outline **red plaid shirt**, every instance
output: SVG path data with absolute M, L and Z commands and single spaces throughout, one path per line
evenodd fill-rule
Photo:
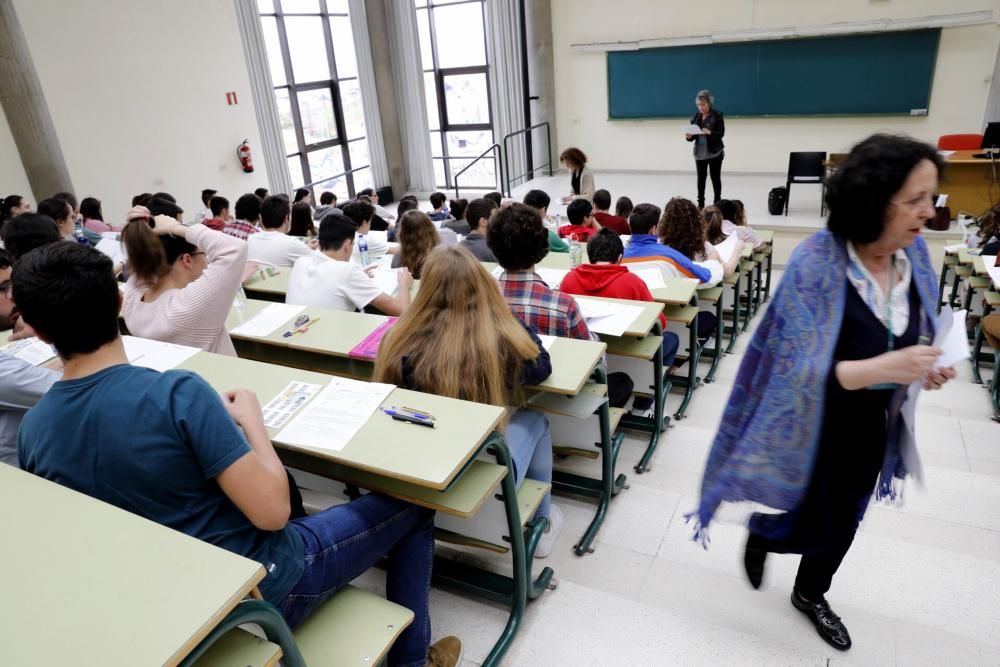
M 590 332 L 575 300 L 568 294 L 552 291 L 534 271 L 512 271 L 501 274 L 499 281 L 504 296 L 514 315 L 533 328 L 538 334 L 587 340 L 595 339 Z
M 226 224 L 222 231 L 227 234 L 246 241 L 249 235 L 257 233 L 260 230 L 254 225 L 242 220 L 235 220 L 234 222 Z

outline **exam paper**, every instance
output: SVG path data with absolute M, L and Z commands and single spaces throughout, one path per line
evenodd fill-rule
M 543 347 L 546 351 L 551 351 L 552 346 L 556 340 L 556 336 L 552 336 L 537 334 L 542 343 Z
M 613 336 L 621 336 L 642 312 L 642 307 L 627 304 L 596 300 L 576 297 L 577 302 L 590 330 L 595 332 Z
M 940 348 L 942 352 L 935 361 L 934 368 L 944 368 L 953 366 L 957 363 L 968 359 L 970 355 L 966 326 L 966 310 L 953 312 L 949 306 L 944 306 L 937 317 L 933 345 Z
M 103 238 L 96 244 L 95 248 L 103 254 L 109 257 L 113 263 L 123 263 L 128 259 L 119 240 L 108 238 Z
M 19 359 L 35 366 L 43 364 L 56 356 L 56 354 L 51 345 L 47 344 L 35 337 L 31 337 L 10 343 L 0 348 L 4 352 Z
M 498 265 L 491 271 L 491 275 L 494 279 L 498 280 L 504 272 L 503 266 Z
M 132 365 L 148 368 L 162 372 L 176 367 L 201 350 L 197 348 L 130 336 L 123 336 L 123 342 L 125 349 L 126 355 Z
M 287 385 L 285 389 L 265 405 L 262 410 L 265 426 L 271 428 L 280 428 L 311 398 L 321 389 L 323 385 L 292 381 Z
M 639 277 L 647 286 L 651 290 L 665 287 L 665 282 L 663 272 L 658 268 L 639 268 L 634 265 L 629 265 L 629 271 Z
M 244 336 L 266 337 L 274 333 L 284 325 L 292 320 L 304 310 L 306 306 L 287 304 L 279 304 L 275 303 L 267 306 L 248 321 L 231 330 L 232 334 Z
M 341 451 L 396 387 L 390 384 L 364 382 L 343 378 L 332 378 L 330 382 L 275 438 L 279 442 L 330 451 Z
M 398 290 L 399 284 L 399 269 L 387 269 L 380 266 L 372 272 L 371 277 L 382 291 L 390 296 L 395 295 Z
M 536 267 L 535 271 L 544 282 L 552 289 L 558 289 L 562 281 L 569 272 L 568 270 L 557 269 L 542 267 Z
M 958 243 L 956 244 L 943 246 L 946 253 L 955 253 L 962 249 L 964 249 L 967 247 L 965 243 Z
M 1000 287 L 1000 267 L 991 266 L 987 263 L 987 270 L 995 288 Z
M 698 135 L 702 134 L 702 128 L 693 123 L 684 127 L 683 132 L 686 135 Z
M 733 255 L 740 246 L 740 242 L 736 234 L 732 234 L 723 242 L 714 246 L 724 263 L 730 261 Z

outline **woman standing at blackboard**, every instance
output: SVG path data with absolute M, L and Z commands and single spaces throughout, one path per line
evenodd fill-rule
M 698 194 L 697 198 L 699 210 L 705 207 L 705 195 L 706 177 L 710 172 L 715 204 L 721 200 L 721 168 L 724 155 L 724 145 L 722 139 L 725 133 L 724 114 L 713 107 L 714 98 L 709 90 L 700 90 L 696 96 L 696 110 L 689 123 L 702 129 L 700 134 L 686 134 L 686 140 L 695 142 L 693 152 L 696 164 Z

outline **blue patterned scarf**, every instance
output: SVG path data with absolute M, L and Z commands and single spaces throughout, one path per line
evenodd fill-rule
M 686 518 L 696 518 L 695 539 L 707 544 L 707 527 L 723 502 L 753 502 L 778 511 L 791 512 L 802 502 L 811 478 L 821 430 L 827 377 L 830 371 L 845 309 L 845 284 L 848 259 L 845 242 L 824 229 L 803 242 L 794 251 L 772 300 L 755 332 L 743 360 L 706 465 L 698 510 Z M 878 498 L 894 498 L 893 480 L 906 478 L 907 471 L 901 447 L 913 447 L 912 432 L 903 426 L 900 411 L 906 392 L 906 386 L 895 391 L 889 410 L 889 437 L 878 486 Z M 921 333 L 931 333 L 938 283 L 923 238 L 919 238 L 905 251 L 913 267 L 913 276 L 923 308 Z

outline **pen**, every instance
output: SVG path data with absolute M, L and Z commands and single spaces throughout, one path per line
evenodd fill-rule
M 283 337 L 290 337 L 296 334 L 300 333 L 304 333 L 308 331 L 311 326 L 320 320 L 320 318 L 316 318 L 311 320 L 305 324 L 283 334 Z
M 434 428 L 435 424 L 431 421 L 424 420 L 414 416 L 402 414 L 390 409 L 383 408 L 383 412 L 388 415 L 394 420 L 410 423 L 427 427 Z
M 402 406 L 402 409 L 407 411 L 417 418 L 431 421 L 435 421 L 435 417 L 429 413 L 404 406 Z

